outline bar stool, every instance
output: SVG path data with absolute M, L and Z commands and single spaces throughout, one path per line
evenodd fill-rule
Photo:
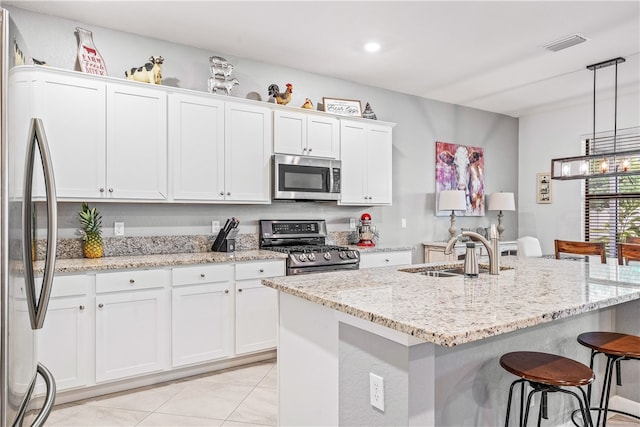
M 579 335 L 577 341 L 581 344 L 591 349 L 590 366 L 593 369 L 594 357 L 598 354 L 604 354 L 607 358 L 605 373 L 599 407 L 590 409 L 599 411 L 596 426 L 599 426 L 601 415 L 603 413 L 603 427 L 606 426 L 607 418 L 607 414 L 609 411 L 623 414 L 640 420 L 640 416 L 616 410 L 608 409 L 614 364 L 616 368 L 616 382 L 618 386 L 622 385 L 620 369 L 620 362 L 623 360 L 640 360 L 640 336 L 636 336 L 627 334 L 610 332 L 587 332 Z M 589 401 L 591 401 L 591 385 L 589 385 L 587 393 Z
M 592 369 L 577 361 L 562 356 L 546 353 L 523 351 L 505 353 L 500 359 L 500 365 L 509 372 L 521 378 L 513 382 L 510 386 L 506 416 L 505 427 L 508 427 L 513 389 L 516 384 L 521 383 L 520 426 L 526 426 L 532 397 L 535 393 L 542 392 L 538 418 L 538 427 L 542 418 L 548 419 L 547 412 L 547 393 L 552 392 L 560 392 L 574 396 L 578 401 L 585 425 L 593 426 L 588 407 L 587 395 L 581 386 L 592 384 L 595 377 Z M 524 390 L 526 381 L 533 389 L 528 395 L 523 419 Z M 577 387 L 582 394 L 582 398 L 576 393 L 561 387 Z

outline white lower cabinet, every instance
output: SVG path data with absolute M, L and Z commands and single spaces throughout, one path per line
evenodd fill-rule
M 177 268 L 173 269 L 172 309 L 171 327 L 172 345 L 172 366 L 176 367 L 196 363 L 204 362 L 231 356 L 233 352 L 233 293 L 233 265 L 206 265 L 194 267 Z
M 360 253 L 360 269 L 366 268 L 401 265 L 408 265 L 412 263 L 412 250 L 403 250 L 401 251 L 391 251 L 369 252 L 371 253 L 363 252 Z
M 93 307 L 87 294 L 91 284 L 92 277 L 84 275 L 60 276 L 55 278 L 52 295 L 48 308 L 43 328 L 37 332 L 38 360 L 49 369 L 55 378 L 57 390 L 61 391 L 89 385 L 93 380 L 92 370 L 93 364 Z M 35 393 L 41 394 L 46 391 L 44 383 L 39 383 Z
M 96 383 L 162 370 L 166 368 L 166 346 L 168 335 L 168 330 L 166 299 L 166 285 L 168 285 L 168 270 L 143 270 L 137 271 L 97 274 L 96 279 L 96 368 Z
M 277 339 L 278 314 L 277 291 L 271 288 L 266 287 L 261 284 L 261 279 L 286 275 L 284 261 L 273 261 L 269 262 L 260 262 L 240 263 L 236 265 L 236 302 L 235 319 L 236 333 L 235 354 L 241 354 L 264 350 L 276 347 Z

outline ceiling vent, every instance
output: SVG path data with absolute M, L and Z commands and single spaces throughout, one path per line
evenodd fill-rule
M 577 33 L 552 42 L 547 44 L 543 46 L 545 49 L 550 51 L 555 52 L 568 48 L 587 41 L 588 39 L 582 35 Z

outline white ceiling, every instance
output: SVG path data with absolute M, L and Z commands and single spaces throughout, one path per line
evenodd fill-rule
M 505 114 L 515 117 L 569 103 L 582 102 L 593 97 L 593 72 L 586 69 L 588 65 L 621 56 L 628 60 L 619 66 L 618 87 L 620 94 L 639 91 L 640 82 L 640 1 L 520 1 L 498 2 L 472 1 L 253 1 L 51 1 L 4 1 L 15 6 L 91 24 L 294 68 L 437 100 Z M 545 44 L 574 33 L 588 37 L 588 42 L 555 53 L 542 49 Z M 597 71 L 598 97 L 614 85 L 613 66 Z M 383 48 L 376 54 L 365 53 L 362 45 L 371 40 L 379 41 Z

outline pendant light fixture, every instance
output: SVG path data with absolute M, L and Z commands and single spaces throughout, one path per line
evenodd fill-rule
M 589 146 L 589 151 L 587 155 L 561 158 L 551 160 L 551 178 L 559 180 L 582 179 L 589 177 L 623 176 L 640 174 L 640 149 L 618 151 L 617 112 L 618 64 L 626 62 L 624 58 L 619 57 L 587 66 L 586 68 L 593 71 L 593 134 Z M 601 138 L 602 146 L 598 147 L 599 139 L 596 138 L 596 70 L 615 65 L 614 106 L 614 124 L 613 135 Z

